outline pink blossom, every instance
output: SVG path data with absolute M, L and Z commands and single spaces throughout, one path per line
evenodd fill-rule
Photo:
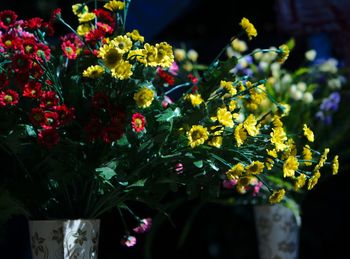
M 237 184 L 237 180 L 233 179 L 231 180 L 224 180 L 222 184 L 223 186 L 223 188 L 227 189 L 231 189 Z
M 136 227 L 132 230 L 136 233 L 144 233 L 148 232 L 151 228 L 152 224 L 152 219 L 150 218 L 146 218 L 141 220 L 139 226 Z
M 253 194 L 251 195 L 255 196 L 259 193 L 261 188 L 263 184 L 262 182 L 258 182 L 254 187 L 253 190 Z
M 136 246 L 137 241 L 136 237 L 129 235 L 125 235 L 122 239 L 120 243 L 125 246 L 130 247 L 134 246 L 135 244 Z
M 182 174 L 183 172 L 183 170 L 184 168 L 182 163 L 177 163 L 175 166 L 175 172 L 178 174 Z
M 162 102 L 162 107 L 165 108 L 169 105 L 167 104 L 172 104 L 173 102 L 168 96 L 164 96 L 164 100 Z
M 176 62 L 173 62 L 169 69 L 168 70 L 170 73 L 176 76 L 178 74 L 179 68 L 179 67 Z

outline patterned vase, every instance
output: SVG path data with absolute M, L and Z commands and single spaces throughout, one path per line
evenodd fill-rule
M 275 205 L 259 205 L 254 207 L 254 212 L 257 234 L 259 249 L 259 253 L 260 259 L 294 259 L 298 258 L 299 242 L 299 226 L 296 218 L 292 211 L 283 205 L 277 204 Z
M 29 230 L 32 253 L 32 259 L 98 259 L 98 244 L 100 220 L 76 219 L 78 220 L 57 220 L 29 221 Z

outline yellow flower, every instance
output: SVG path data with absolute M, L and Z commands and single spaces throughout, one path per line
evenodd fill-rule
M 144 63 L 144 61 L 143 61 L 145 57 L 143 55 L 143 50 L 141 49 L 134 49 L 136 50 L 131 50 L 129 51 L 127 59 L 135 59 L 140 62 Z
M 104 68 L 98 65 L 93 65 L 95 66 L 91 66 L 87 68 L 87 69 L 83 71 L 83 77 L 85 77 L 95 79 L 101 76 L 104 72 Z
M 243 128 L 243 124 L 239 124 L 235 129 L 234 135 L 237 143 L 237 146 L 240 147 L 244 142 L 247 138 L 247 133 L 244 127 Z
M 184 49 L 175 49 L 174 52 L 175 59 L 180 62 L 184 60 L 186 56 L 186 53 Z
M 332 167 L 332 174 L 335 175 L 338 173 L 339 167 L 338 155 L 336 155 L 333 160 Z
M 243 125 L 246 130 L 250 136 L 255 136 L 259 133 L 259 129 L 256 127 L 257 121 L 254 115 L 252 114 L 251 113 L 245 121 L 244 121 Z
M 263 163 L 259 161 L 255 161 L 253 162 L 245 168 L 247 173 L 250 174 L 259 174 L 263 171 L 264 167 L 264 163 Z
M 112 76 L 121 80 L 128 79 L 133 74 L 132 69 L 131 71 L 132 65 L 127 61 L 121 61 L 112 69 L 111 70 Z
M 79 14 L 78 19 L 79 19 L 79 23 L 83 23 L 88 22 L 95 19 L 96 17 L 97 16 L 93 13 L 87 12 L 85 13 Z
M 291 156 L 284 162 L 283 169 L 284 177 L 294 177 L 295 172 L 298 168 L 299 164 L 297 158 L 295 156 Z
M 172 46 L 165 42 L 160 42 L 162 43 L 156 44 L 157 53 L 157 57 L 156 55 L 158 65 L 165 68 L 170 67 L 174 61 L 174 57 L 173 53 Z
M 198 94 L 187 94 L 185 97 L 185 99 L 191 101 L 191 103 L 194 107 L 200 105 L 203 101 L 203 100 L 200 94 L 196 93 Z
M 300 174 L 296 179 L 295 183 L 294 184 L 294 189 L 297 190 L 298 190 L 304 186 L 306 182 L 307 178 L 308 177 L 304 174 Z
M 127 36 L 126 35 L 122 36 L 121 35 L 116 37 L 110 42 L 121 52 L 119 53 L 124 53 L 128 51 L 132 48 L 132 43 L 131 39 Z
M 236 51 L 241 53 L 247 50 L 247 44 L 245 42 L 238 39 L 236 39 L 232 41 L 231 44 L 232 49 Z
M 253 24 L 251 23 L 250 22 L 247 18 L 242 18 L 241 22 L 240 23 L 241 26 L 245 31 L 246 32 L 249 39 L 250 40 L 253 38 L 251 37 L 255 37 L 257 36 L 257 32 Z
M 196 62 L 198 58 L 198 54 L 197 51 L 196 51 L 192 49 L 188 51 L 187 54 L 188 59 L 192 61 L 192 62 Z
M 142 57 L 139 58 L 139 61 L 143 63 L 147 66 L 155 67 L 158 65 L 157 60 L 157 48 L 147 43 L 144 45 L 144 49 L 142 49 Z
M 284 63 L 287 59 L 289 56 L 290 51 L 288 46 L 284 44 L 280 46 L 279 45 L 277 60 L 280 63 Z
M 237 94 L 237 90 L 233 87 L 233 83 L 230 81 L 225 81 L 223 80 L 220 82 L 220 86 L 226 90 L 232 95 L 233 95 Z
M 76 5 L 72 5 L 72 10 L 75 15 L 79 15 L 83 13 L 87 13 L 88 11 L 88 7 L 87 5 L 79 4 L 74 4 Z
M 283 199 L 285 195 L 285 191 L 284 189 L 280 189 L 280 190 L 275 191 L 271 194 L 269 198 L 269 202 L 272 204 L 279 203 Z
M 200 125 L 193 125 L 190 130 L 190 131 L 187 132 L 187 137 L 189 141 L 189 145 L 193 148 L 197 147 L 197 146 L 201 145 L 207 140 L 209 136 L 207 128 L 204 127 Z
M 312 153 L 310 149 L 310 146 L 309 145 L 305 145 L 305 147 L 303 147 L 303 159 L 306 160 L 312 160 Z M 304 162 L 305 165 L 308 166 L 312 165 L 312 163 L 310 162 Z
M 121 1 L 112 0 L 110 1 L 104 5 L 104 9 L 105 8 L 113 12 L 115 11 L 124 9 L 125 5 L 125 3 Z
M 112 69 L 118 65 L 118 64 L 122 59 L 122 53 L 111 44 L 104 44 L 99 50 L 99 57 L 101 57 L 105 65 L 110 69 Z
M 236 178 L 236 180 L 240 177 L 241 177 L 245 169 L 244 170 L 244 165 L 240 163 L 237 164 L 227 171 L 226 174 L 227 178 L 231 180 L 235 180 Z
M 282 151 L 288 146 L 284 143 L 287 139 L 286 134 L 283 128 L 282 127 L 278 127 L 271 130 L 274 131 L 270 133 L 271 138 L 270 141 L 274 144 L 277 151 Z
M 319 171 L 315 171 L 317 172 L 308 180 L 308 185 L 307 189 L 309 190 L 313 189 L 316 184 L 317 184 L 319 179 L 321 175 Z
M 308 140 L 310 142 L 314 142 L 314 134 L 312 130 L 308 128 L 306 124 L 305 123 L 303 127 L 304 135 Z
M 237 188 L 240 188 L 248 185 L 255 181 L 256 178 L 254 176 L 250 175 L 245 175 L 247 176 L 240 177 L 238 180 L 237 184 Z
M 91 31 L 92 28 L 90 24 L 88 23 L 83 23 L 85 24 L 80 24 L 77 28 L 77 34 L 80 36 L 84 36 Z
M 232 112 L 233 111 L 237 108 L 237 104 L 235 100 L 231 100 L 229 104 L 229 110 Z
M 126 35 L 132 39 L 134 41 L 138 41 L 142 43 L 144 42 L 144 37 L 140 35 L 139 31 L 135 29 L 131 32 L 126 33 Z
M 265 165 L 268 170 L 271 170 L 274 164 L 274 159 L 272 158 L 277 158 L 277 152 L 274 148 L 273 150 L 266 150 L 269 157 L 266 158 Z
M 280 116 L 276 115 L 274 115 L 273 119 L 273 123 L 274 127 L 283 127 L 283 124 L 280 118 Z
M 217 148 L 220 148 L 222 144 L 222 140 L 223 140 L 222 136 L 213 136 L 211 140 L 207 143 L 211 146 L 213 146 Z
M 149 107 L 152 103 L 154 98 L 154 92 L 150 89 L 146 87 L 144 87 L 135 93 L 133 98 L 136 102 L 137 106 L 140 108 L 145 108 Z
M 219 122 L 220 123 L 225 126 L 231 128 L 233 128 L 234 125 L 232 117 L 232 114 L 228 111 L 226 107 L 222 108 L 219 108 L 217 111 L 217 118 Z
M 325 161 L 326 163 L 327 157 L 327 156 L 330 150 L 328 149 L 330 148 L 325 148 L 324 153 L 322 154 L 318 163 L 315 167 L 314 171 L 317 171 L 324 166 Z

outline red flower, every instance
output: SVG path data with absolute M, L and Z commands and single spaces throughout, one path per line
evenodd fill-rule
M 40 125 L 45 129 L 49 129 L 56 128 L 59 126 L 59 117 L 58 113 L 50 111 L 44 113 L 45 119 L 44 123 Z
M 106 33 L 112 34 L 113 32 L 113 27 L 112 27 L 109 25 L 105 23 L 97 22 L 97 28 L 102 30 Z
M 69 59 L 76 59 L 77 57 L 77 49 L 75 45 L 69 41 L 65 41 L 61 44 L 61 48 L 63 52 L 64 56 L 65 56 Z
M 57 8 L 51 13 L 50 22 L 51 23 L 52 23 L 57 20 L 61 18 L 61 8 Z
M 106 32 L 99 28 L 92 30 L 85 35 L 85 38 L 87 42 L 92 42 L 94 44 L 98 41 L 102 39 L 104 37 L 105 33 Z
M 59 100 L 55 92 L 53 91 L 44 91 L 46 92 L 42 92 L 41 98 L 41 102 L 40 107 L 45 108 L 49 108 L 55 106 L 57 106 Z
M 38 142 L 48 148 L 51 148 L 57 144 L 59 143 L 60 137 L 57 130 L 55 129 L 44 129 L 46 130 L 41 130 L 38 135 Z
M 0 38 L 0 46 L 1 46 L 5 49 L 20 49 L 22 46 L 22 40 L 21 38 L 16 36 L 12 34 L 4 34 L 3 37 Z
M 198 78 L 194 76 L 194 75 L 190 73 L 188 76 L 188 77 L 195 86 L 198 82 Z
M 131 124 L 133 129 L 138 133 L 144 130 L 145 128 L 145 118 L 142 114 L 138 113 L 134 113 L 136 114 L 133 114 Z
M 136 245 L 137 241 L 136 237 L 129 235 L 125 235 L 122 239 L 120 243 L 122 243 L 120 244 L 128 247 L 131 247 Z
M 10 26 L 14 25 L 17 18 L 18 17 L 16 13 L 10 10 L 5 10 L 0 12 L 0 28 L 7 30 Z
M 157 72 L 160 78 L 164 80 L 165 82 L 171 86 L 174 85 L 174 77 L 162 69 L 158 67 Z
M 43 19 L 42 19 L 38 17 L 33 17 L 35 18 L 32 18 L 24 22 L 24 27 L 28 28 L 30 30 L 40 29 L 42 25 Z
M 35 56 L 38 48 L 37 44 L 34 38 L 25 38 L 22 44 L 22 46 L 24 53 L 30 56 Z
M 46 44 L 42 43 L 38 43 L 37 45 L 36 58 L 42 62 L 44 57 L 46 61 L 50 60 L 51 51 L 49 47 Z
M 104 23 L 105 23 L 113 27 L 115 23 L 114 19 L 110 13 L 110 12 L 107 11 L 103 9 L 96 9 L 93 11 L 97 17 L 98 21 Z
M 17 104 L 18 102 L 19 96 L 17 92 L 13 90 L 9 89 L 8 90 L 1 92 L 0 93 L 0 107 L 8 106 L 12 106 Z
M 31 111 L 30 116 L 29 114 L 29 119 L 34 125 L 38 126 L 44 124 L 46 119 L 45 114 L 45 113 L 42 108 L 33 108 Z
M 12 66 L 15 72 L 18 73 L 24 74 L 28 72 L 32 65 L 32 61 L 29 57 L 28 55 L 22 53 L 18 53 L 14 55 L 12 59 Z
M 41 88 L 42 84 L 38 82 L 30 82 L 24 85 L 23 96 L 31 98 L 39 98 L 37 97 L 41 96 Z
M 59 124 L 60 124 L 64 125 L 69 123 L 75 118 L 74 113 L 74 108 L 70 108 L 70 110 L 64 103 L 63 105 L 57 106 L 54 107 L 54 111 L 58 114 L 59 120 Z

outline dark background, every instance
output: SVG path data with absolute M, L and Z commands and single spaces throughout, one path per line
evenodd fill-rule
M 139 239 L 135 248 L 127 248 L 120 246 L 119 242 L 123 232 L 117 212 L 112 212 L 101 219 L 100 259 L 117 258 L 140 258 L 150 250 L 153 258 L 221 258 L 258 258 L 257 245 L 252 210 L 250 206 L 229 207 L 211 204 L 202 206 L 194 218 L 187 238 L 182 247 L 178 246 L 183 227 L 198 204 L 195 200 L 183 204 L 170 213 L 174 224 L 164 218 L 156 218 L 156 230 Z M 166 41 L 179 48 L 182 44 L 199 51 L 199 63 L 209 63 L 227 42 L 239 29 L 238 23 L 242 17 L 248 17 L 255 25 L 260 35 L 249 43 L 249 49 L 277 46 L 289 39 L 292 35 L 277 29 L 276 9 L 274 1 L 211 1 L 207 0 L 187 1 L 178 1 L 177 8 L 172 7 L 169 11 L 161 5 L 168 1 L 159 1 L 157 5 L 151 6 L 145 1 L 134 0 L 130 9 L 129 27 L 139 29 L 141 33 L 146 36 L 146 41 Z M 334 258 L 341 259 L 349 258 L 347 236 L 350 231 L 349 218 L 349 177 L 347 172 L 349 168 L 347 138 L 333 149 L 335 153 L 346 154 L 340 158 L 342 168 L 338 176 L 332 177 L 321 183 L 312 191 L 307 194 L 301 205 L 302 219 L 300 246 L 300 258 Z M 38 16 L 49 19 L 49 10 L 58 7 L 62 8 L 63 18 L 67 21 L 72 21 L 71 5 L 76 2 L 65 0 L 37 1 L 1 0 L 0 10 L 9 9 L 15 10 L 23 19 Z M 18 217 L 11 220 L 7 225 L 8 233 L 0 243 L 0 258 L 28 259 L 29 244 L 26 219 Z M 305 37 L 300 36 L 296 38 L 297 44 L 285 66 L 297 67 L 307 47 Z M 349 97 L 345 96 L 341 109 L 334 121 L 336 126 L 342 123 L 342 117 L 347 115 Z M 141 20 L 142 13 L 148 13 L 147 20 Z M 0 154 L 1 162 L 7 160 Z M 345 239 L 339 236 L 345 234 Z M 143 4 L 139 8 L 135 6 Z

